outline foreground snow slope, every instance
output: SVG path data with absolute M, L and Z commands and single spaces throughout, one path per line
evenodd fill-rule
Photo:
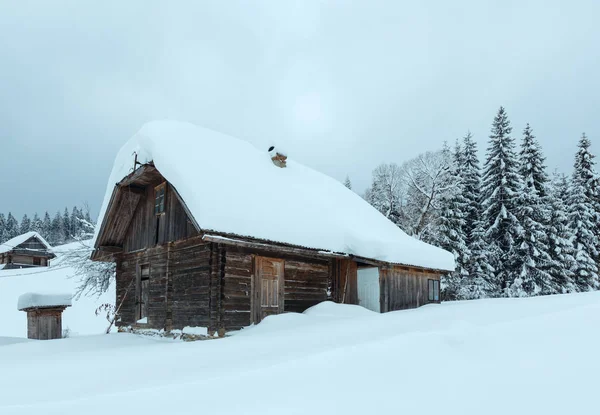
M 41 413 L 68 415 L 120 413 L 177 414 L 390 414 L 588 414 L 597 413 L 597 374 L 600 368 L 596 353 L 600 346 L 600 292 L 541 298 L 486 300 L 427 306 L 414 310 L 379 315 L 354 306 L 341 306 L 324 303 L 303 314 L 286 314 L 267 318 L 263 323 L 226 339 L 191 343 L 158 340 L 126 334 L 116 334 L 0 345 L 0 413 L 4 415 Z
M 74 294 L 79 281 L 69 277 L 74 274 L 72 268 L 65 266 L 62 256 L 69 250 L 81 248 L 81 242 L 54 247 L 53 252 L 57 253 L 57 258 L 51 261 L 51 267 L 44 267 L 8 270 L 0 270 L 0 336 L 13 337 L 27 337 L 27 326 L 26 313 L 17 309 L 17 302 L 21 295 L 30 292 L 55 294 L 60 293 L 69 293 Z M 109 324 L 104 316 L 96 316 L 95 311 L 100 304 L 114 302 L 114 288 L 111 287 L 110 291 L 100 297 L 83 297 L 78 300 L 72 299 L 72 307 L 67 308 L 63 314 L 63 329 L 69 329 L 70 335 L 93 334 L 102 334 Z

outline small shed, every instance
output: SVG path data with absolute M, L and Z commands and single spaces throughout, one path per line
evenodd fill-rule
M 18 310 L 27 312 L 27 337 L 31 339 L 46 340 L 62 338 L 62 314 L 65 309 L 71 305 L 72 294 L 53 294 L 25 293 L 18 298 Z
M 44 266 L 48 266 L 51 259 L 56 258 L 50 245 L 39 233 L 32 231 L 18 236 L 0 244 L 0 266 L 3 265 L 2 269 L 13 269 L 35 267 Z

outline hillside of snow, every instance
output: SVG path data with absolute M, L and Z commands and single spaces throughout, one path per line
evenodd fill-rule
M 81 242 L 75 242 L 70 244 L 54 247 L 53 252 L 58 256 L 51 261 L 51 267 L 42 267 L 7 270 L 0 270 L 0 345 L 2 345 L 2 337 L 27 337 L 27 326 L 26 313 L 17 310 L 17 303 L 20 296 L 26 293 L 38 293 L 47 294 L 68 293 L 75 294 L 79 279 L 70 278 L 73 274 L 73 269 L 65 265 L 62 256 L 67 252 L 74 249 L 81 249 Z M 68 330 L 71 336 L 81 335 L 100 334 L 104 332 L 109 324 L 104 315 L 96 316 L 95 311 L 99 305 L 106 303 L 114 303 L 114 286 L 108 292 L 99 297 L 83 297 L 72 300 L 72 307 L 67 308 L 63 314 L 63 330 Z
M 596 353 L 600 346 L 600 292 L 521 299 L 478 300 L 425 306 L 414 310 L 377 314 L 356 306 L 322 303 L 302 314 L 286 314 L 268 317 L 260 324 L 223 339 L 189 343 L 121 334 L 76 337 L 62 340 L 20 342 L 0 339 L 0 414 L 7 415 L 53 414 L 67 415 L 123 413 L 160 414 L 353 414 L 545 414 L 597 414 L 597 374 L 600 368 Z

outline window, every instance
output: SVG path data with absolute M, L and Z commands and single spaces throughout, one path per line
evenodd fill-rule
M 428 282 L 428 301 L 431 302 L 440 302 L 440 281 L 438 280 L 433 280 L 429 279 Z
M 165 201 L 166 183 L 163 183 L 155 188 L 155 202 L 154 209 L 155 215 L 160 215 L 164 214 L 165 210 Z
M 33 265 L 40 266 L 41 264 L 41 258 L 37 257 L 33 257 Z

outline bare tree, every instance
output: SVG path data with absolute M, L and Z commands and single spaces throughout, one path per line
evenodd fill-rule
M 441 196 L 455 185 L 449 178 L 449 170 L 452 162 L 449 152 L 443 150 L 434 152 L 428 152 L 421 154 L 415 158 L 406 162 L 402 166 L 402 178 L 407 189 L 406 208 L 410 222 L 406 224 L 408 231 L 413 235 L 422 239 L 439 214 Z
M 76 291 L 76 299 L 83 295 L 96 295 L 98 296 L 107 291 L 111 283 L 114 282 L 115 274 L 115 264 L 112 262 L 97 262 L 90 259 L 94 247 L 90 245 L 91 240 L 79 241 L 77 248 L 72 249 L 65 253 L 61 260 L 61 265 L 69 266 L 73 269 L 73 273 L 70 277 L 79 279 L 79 284 Z

